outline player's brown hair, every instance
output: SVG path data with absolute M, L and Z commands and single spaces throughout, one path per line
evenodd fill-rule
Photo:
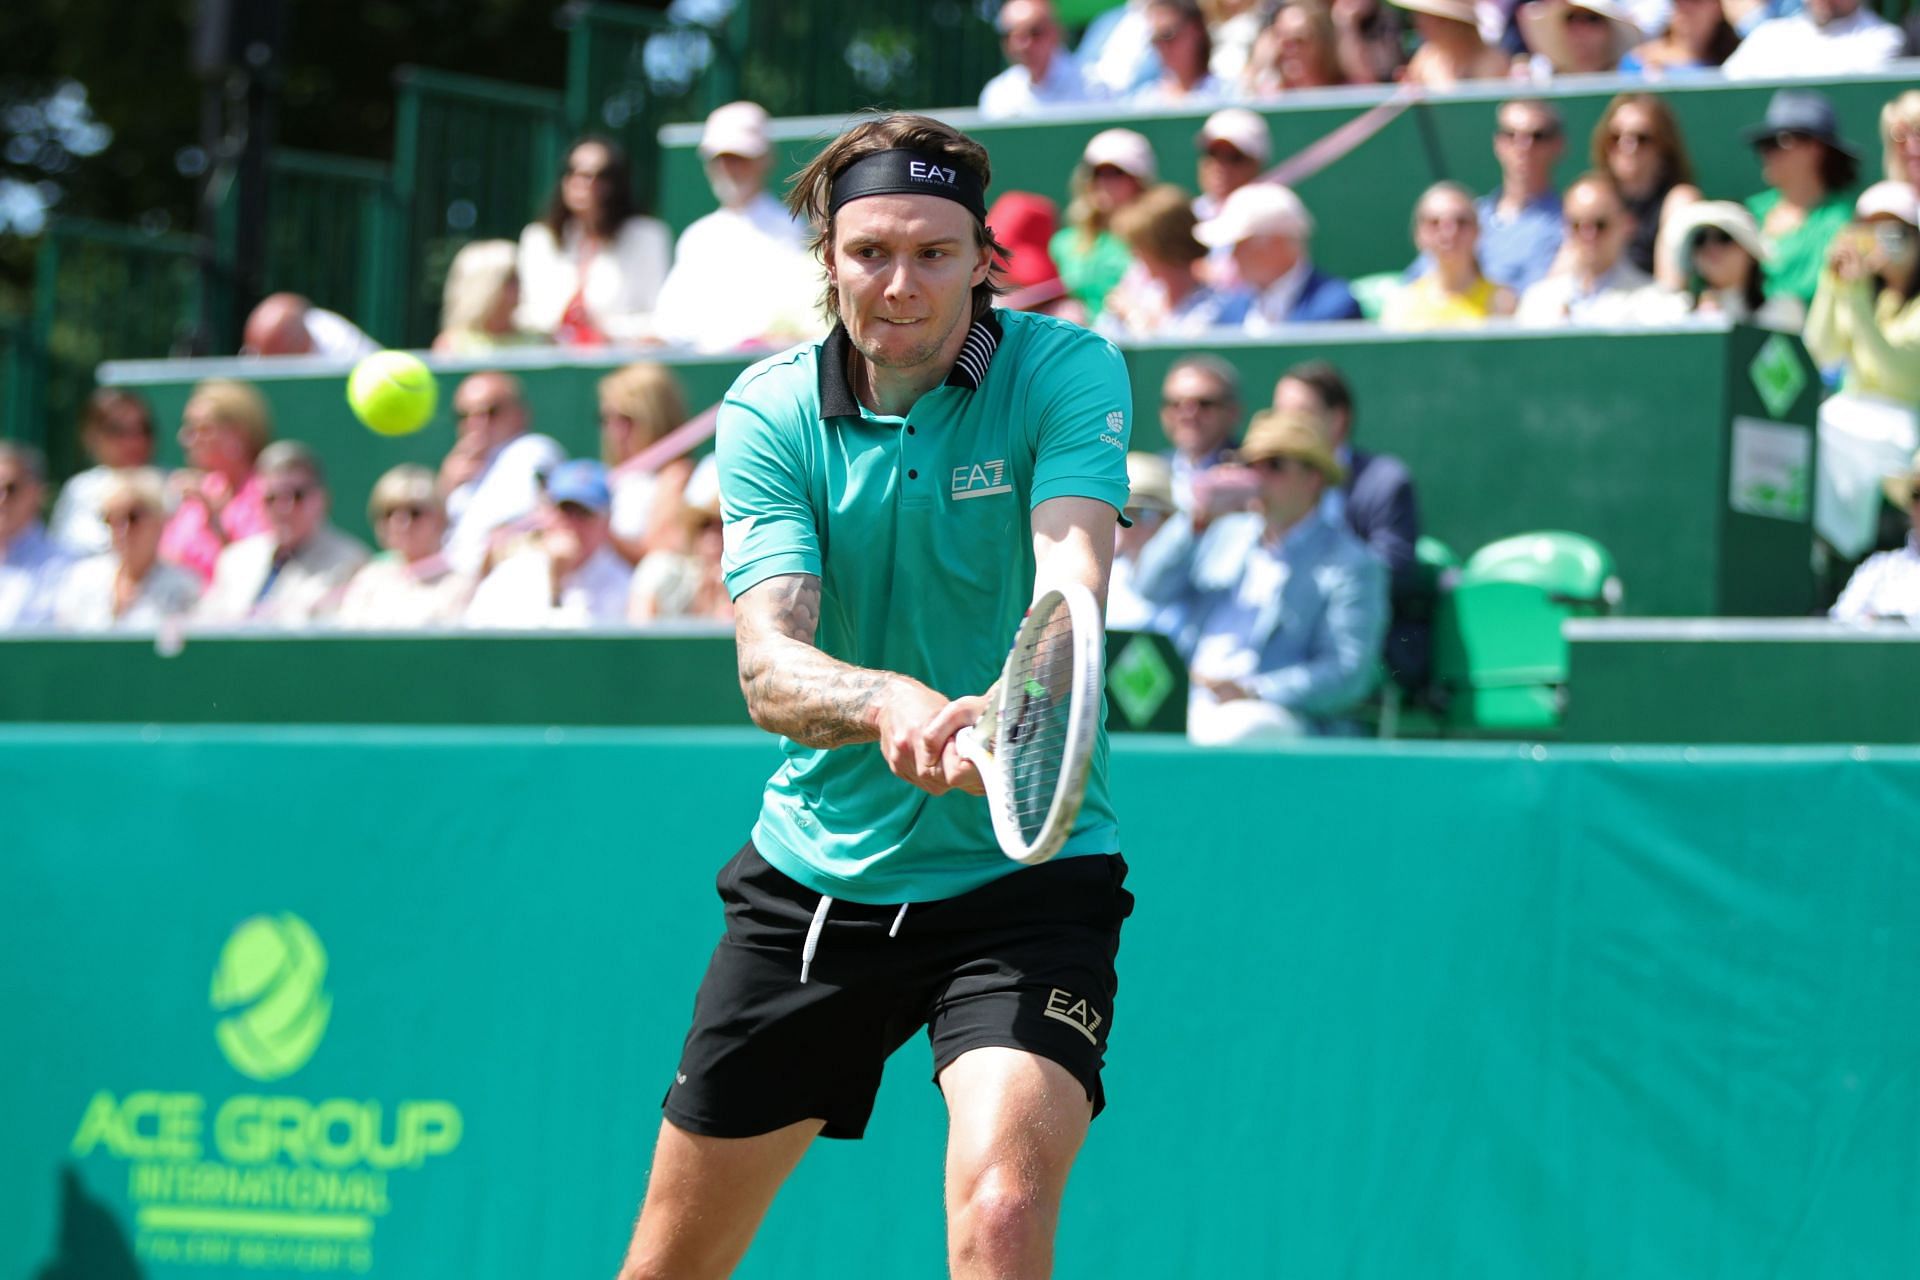
M 983 190 L 990 185 L 990 161 L 983 145 L 939 120 L 908 113 L 891 113 L 863 120 L 836 138 L 789 181 L 787 203 L 793 214 L 816 228 L 809 248 L 824 267 L 833 244 L 836 220 L 829 210 L 834 181 L 858 160 L 885 150 L 906 149 L 937 157 L 976 176 Z M 977 321 L 991 309 L 993 297 L 1006 291 L 996 259 L 1007 255 L 982 218 L 973 218 L 976 247 L 989 251 L 990 269 L 986 279 L 973 290 L 973 316 Z M 840 317 L 836 290 L 830 280 L 824 286 L 821 308 L 836 323 Z

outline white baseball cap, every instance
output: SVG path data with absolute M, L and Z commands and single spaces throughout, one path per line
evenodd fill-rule
M 1151 145 L 1144 136 L 1132 130 L 1112 127 L 1097 134 L 1088 143 L 1082 155 L 1082 162 L 1091 168 L 1106 165 L 1118 167 L 1144 184 L 1153 184 L 1157 179 L 1157 161 Z
M 1203 148 L 1216 141 L 1227 143 L 1244 155 L 1264 165 L 1271 159 L 1271 140 L 1266 121 L 1254 111 L 1240 107 L 1229 107 L 1216 112 L 1207 119 L 1197 138 L 1198 145 Z
M 699 154 L 706 160 L 725 153 L 755 159 L 766 155 L 770 149 L 768 129 L 770 117 L 763 107 L 749 101 L 739 101 L 716 108 L 707 118 L 698 147 Z
M 1214 248 L 1231 246 L 1249 238 L 1266 235 L 1282 235 L 1303 241 L 1310 237 L 1314 226 L 1312 218 L 1299 198 L 1291 189 L 1276 183 L 1255 181 L 1237 189 L 1226 198 L 1217 216 L 1196 225 L 1194 234 L 1201 244 Z
M 1884 180 L 1868 187 L 1859 197 L 1856 204 L 1856 216 L 1863 219 L 1876 215 L 1892 216 L 1912 226 L 1920 227 L 1920 195 L 1908 183 Z

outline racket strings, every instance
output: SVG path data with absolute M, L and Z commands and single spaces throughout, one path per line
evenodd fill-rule
M 1009 688 L 1000 729 L 999 755 L 1012 799 L 1012 809 L 1025 838 L 1033 840 L 1044 827 L 1059 787 L 1069 725 L 1074 655 L 1071 614 L 1064 600 L 1057 600 L 1043 624 L 1024 634 L 1009 676 L 1016 682 Z

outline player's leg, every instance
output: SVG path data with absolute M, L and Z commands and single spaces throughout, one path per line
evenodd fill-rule
M 650 1172 L 647 1191 L 619 1280 L 720 1280 L 730 1274 L 744 1254 L 775 1195 L 823 1124 L 809 1119 L 753 1138 L 714 1138 L 691 1133 L 663 1120 Z
M 949 1110 L 950 1126 L 946 1166 L 949 1266 L 954 1280 L 1035 1280 L 1051 1275 L 1057 1219 L 1068 1176 L 1091 1121 L 1092 1106 L 1083 1083 L 1059 1063 L 1015 1048 L 988 1047 L 967 1051 L 945 1068 L 938 1077 Z

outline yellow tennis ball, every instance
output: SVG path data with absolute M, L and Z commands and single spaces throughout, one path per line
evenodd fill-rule
M 403 351 L 385 350 L 365 357 L 353 369 L 348 380 L 347 400 L 357 417 L 373 432 L 390 436 L 405 435 L 423 427 L 432 416 L 437 398 L 437 384 L 431 372 L 420 359 Z

